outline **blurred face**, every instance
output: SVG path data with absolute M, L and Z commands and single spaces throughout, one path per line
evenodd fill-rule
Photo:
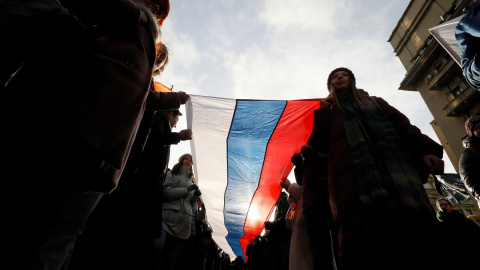
M 171 126 L 172 128 L 176 127 L 176 123 L 177 124 L 179 119 L 179 115 L 175 116 L 172 115 Z
M 474 125 L 472 129 L 472 135 L 473 135 L 478 138 L 480 138 L 480 123 L 478 123 Z
M 158 57 L 156 57 L 156 60 L 154 66 L 153 75 L 156 75 L 154 76 L 161 74 L 164 70 L 167 59 L 164 53 L 163 52 L 159 52 Z
M 337 72 L 336 72 L 332 75 L 330 83 L 336 91 L 340 91 L 347 90 L 350 86 L 350 80 L 348 72 L 344 71 L 339 71 Z
M 453 207 L 445 200 L 440 200 L 438 204 L 439 204 L 440 209 L 439 209 L 440 211 L 448 213 L 452 211 L 453 209 Z
M 186 167 L 191 168 L 193 164 L 192 157 L 187 155 L 188 156 L 186 156 L 183 158 L 182 165 Z
M 178 123 L 178 122 L 180 115 L 174 116 L 174 112 L 173 111 L 169 111 L 171 112 L 168 112 L 168 116 L 169 122 L 171 128 L 175 128 L 177 123 Z

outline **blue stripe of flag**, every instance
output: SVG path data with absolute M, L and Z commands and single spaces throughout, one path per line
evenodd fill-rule
M 236 256 L 243 255 L 239 240 L 244 234 L 243 227 L 250 205 L 251 200 L 258 186 L 266 153 L 267 146 L 271 136 L 282 114 L 287 103 L 286 101 L 237 100 L 236 108 L 227 141 L 227 152 L 228 182 L 225 194 L 224 220 L 228 233 L 226 239 Z

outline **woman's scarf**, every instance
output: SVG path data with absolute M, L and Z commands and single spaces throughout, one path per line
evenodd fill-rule
M 339 92 L 337 97 L 341 107 L 347 139 L 352 156 L 359 195 L 362 202 L 368 204 L 378 204 L 392 207 L 400 205 L 407 208 L 412 208 L 421 212 L 427 212 L 434 216 L 435 214 L 412 160 L 398 134 L 393 126 L 377 103 L 368 96 L 366 103 L 359 107 L 363 117 L 356 113 L 349 93 Z

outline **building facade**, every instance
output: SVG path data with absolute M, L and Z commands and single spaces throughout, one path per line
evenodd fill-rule
M 462 142 L 466 135 L 464 123 L 468 117 L 480 111 L 480 93 L 468 85 L 463 76 L 461 68 L 447 52 L 430 33 L 428 29 L 444 22 L 462 15 L 464 8 L 474 0 L 411 0 L 407 8 L 394 29 L 388 41 L 392 46 L 396 55 L 400 60 L 407 71 L 404 79 L 400 84 L 399 90 L 412 91 L 418 91 L 424 100 L 434 119 L 431 124 L 439 140 L 444 147 L 448 157 L 457 171 L 460 156 L 464 148 Z
M 431 124 L 448 157 L 458 173 L 458 167 L 460 156 L 464 149 L 463 140 L 467 135 L 464 126 L 465 120 L 473 114 L 480 112 L 480 92 L 469 86 L 462 73 L 461 68 L 457 63 L 435 38 L 430 33 L 428 29 L 462 15 L 465 7 L 474 2 L 474 0 L 411 0 L 388 40 L 397 55 L 406 70 L 405 78 L 400 82 L 399 91 L 418 91 L 425 102 L 434 119 Z

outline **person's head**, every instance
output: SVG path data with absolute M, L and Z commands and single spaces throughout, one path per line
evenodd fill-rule
M 355 77 L 353 73 L 350 69 L 344 67 L 340 67 L 331 71 L 328 77 L 327 82 L 327 87 L 329 91 L 331 96 L 335 99 L 336 103 L 339 104 L 337 94 L 341 92 L 345 92 L 349 93 L 350 98 L 354 104 L 362 104 L 366 100 L 366 96 L 369 94 L 361 89 L 357 89 L 356 85 L 356 81 Z
M 202 202 L 200 197 L 198 197 L 196 202 L 197 204 L 198 209 L 201 209 L 202 207 L 203 202 Z
M 170 7 L 169 0 L 156 0 L 158 7 L 158 13 L 157 18 L 158 18 L 157 22 L 161 27 L 163 23 L 163 22 L 167 17 L 169 13 L 170 9 Z
M 443 198 L 438 198 L 436 202 L 437 209 L 442 212 L 449 213 L 453 211 L 453 206 L 450 201 L 447 200 Z
M 468 136 L 473 137 L 480 138 L 480 114 L 476 114 L 468 118 L 465 123 L 465 128 L 468 135 Z
M 136 2 L 142 11 L 143 11 L 147 18 L 149 26 L 152 30 L 154 29 L 155 39 L 156 45 L 159 40 L 161 40 L 161 31 L 160 27 L 157 23 L 157 17 L 154 11 L 150 5 L 151 0 L 137 0 L 137 2 Z
M 169 54 L 167 46 L 163 43 L 159 43 L 157 46 L 157 53 L 154 65 L 153 74 L 154 76 L 159 75 L 163 72 L 166 65 L 168 64 Z
M 193 170 L 192 172 L 193 160 L 192 155 L 188 153 L 186 153 L 179 157 L 178 163 L 174 165 L 174 166 L 172 169 L 172 174 L 177 175 L 179 172 L 181 167 L 187 167 L 188 169 L 187 175 L 192 179 L 193 179 Z
M 156 17 L 158 25 L 161 26 L 168 15 L 170 10 L 170 7 L 169 0 L 137 0 L 139 1 L 148 7 L 155 17 Z
M 331 72 L 328 77 L 327 82 L 327 89 L 331 92 L 333 91 L 331 90 L 338 91 L 352 90 L 356 87 L 356 82 L 355 77 L 353 73 L 350 69 L 344 67 L 340 67 L 331 71 Z
M 182 116 L 182 114 L 177 108 L 176 110 L 172 110 L 164 112 L 167 114 L 167 115 L 170 125 L 171 128 L 174 128 L 178 122 L 180 116 Z
M 193 159 L 191 154 L 185 153 L 187 154 L 184 154 L 179 158 L 178 163 L 185 167 L 191 168 L 193 164 Z

